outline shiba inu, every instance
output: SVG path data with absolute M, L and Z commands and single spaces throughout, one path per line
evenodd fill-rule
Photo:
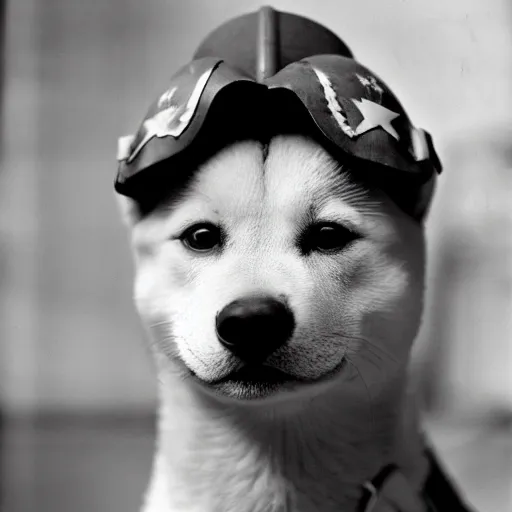
M 143 508 L 147 512 L 319 512 L 465 510 L 464 505 L 444 475 L 422 432 L 409 373 L 412 345 L 420 326 L 425 276 L 424 220 L 440 166 L 428 133 L 415 128 L 385 83 L 353 59 L 349 48 L 325 28 L 303 18 L 265 8 L 225 24 L 205 40 L 191 64 L 174 76 L 171 86 L 154 103 L 136 136 L 120 139 L 120 169 L 115 183 L 125 219 L 130 228 L 136 268 L 134 292 L 137 309 L 149 333 L 158 377 L 161 402 L 153 473 Z M 295 39 L 298 29 L 309 37 L 306 45 L 289 43 Z

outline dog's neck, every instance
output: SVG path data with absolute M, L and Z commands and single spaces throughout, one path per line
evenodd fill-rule
M 355 378 L 340 390 L 335 388 L 316 397 L 273 406 L 253 405 L 227 405 L 184 382 L 178 376 L 168 373 L 160 376 L 161 402 L 157 448 L 152 479 L 144 512 L 355 512 L 362 494 L 362 484 L 376 475 L 383 466 L 391 462 L 398 465 L 415 490 L 421 487 L 427 470 L 414 402 L 406 391 L 406 376 L 401 376 L 377 397 L 360 400 L 361 396 L 351 391 Z

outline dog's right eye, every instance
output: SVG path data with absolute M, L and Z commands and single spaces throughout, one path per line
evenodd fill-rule
M 193 226 L 187 229 L 180 238 L 183 244 L 187 247 L 195 251 L 205 251 L 212 250 L 221 243 L 221 236 L 220 229 L 212 224 L 202 223 Z

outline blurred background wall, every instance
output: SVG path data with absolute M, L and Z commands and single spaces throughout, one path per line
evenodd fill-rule
M 118 217 L 113 194 L 117 137 L 134 131 L 153 98 L 165 88 L 171 74 L 188 60 L 204 34 L 230 17 L 260 7 L 260 1 L 151 0 L 14 0 L 6 2 L 5 45 L 0 182 L 0 405 L 11 414 L 35 411 L 147 413 L 155 407 L 155 384 L 143 334 L 131 302 L 132 269 L 127 238 Z M 390 84 L 417 125 L 431 131 L 445 168 L 427 227 L 429 242 L 427 312 L 417 348 L 421 361 L 421 382 L 426 405 L 449 414 L 485 413 L 494 407 L 512 411 L 512 35 L 512 7 L 507 0 L 358 0 L 274 0 L 273 7 L 312 17 L 343 37 L 359 59 Z

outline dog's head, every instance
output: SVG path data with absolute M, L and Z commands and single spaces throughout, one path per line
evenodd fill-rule
M 192 62 L 175 75 L 168 90 L 155 101 L 136 135 L 122 139 L 116 188 L 127 210 L 136 259 L 135 298 L 141 317 L 152 331 L 159 360 L 198 386 L 226 397 L 254 398 L 290 396 L 296 390 L 316 392 L 356 371 L 365 383 L 387 384 L 403 371 L 420 322 L 424 275 L 424 246 L 422 220 L 432 196 L 435 174 L 440 168 L 429 134 L 413 126 L 404 109 L 386 84 L 354 59 L 350 50 L 333 33 L 308 19 L 266 9 L 228 22 L 206 38 Z M 307 33 L 303 44 L 297 44 L 296 33 Z M 271 57 L 278 47 L 279 60 Z M 254 55 L 257 25 L 259 38 Z
M 385 384 L 405 367 L 421 316 L 424 275 L 424 242 L 422 224 L 401 210 L 384 193 L 356 179 L 352 168 L 333 159 L 316 141 L 301 135 L 283 135 L 272 138 L 267 146 L 251 139 L 227 146 L 199 167 L 182 187 L 148 213 L 141 213 L 134 201 L 121 196 L 131 228 L 136 265 L 135 298 L 140 317 L 151 330 L 157 351 L 175 371 L 203 388 L 225 396 L 243 398 L 286 396 L 295 390 L 320 389 L 319 384 L 336 385 L 351 366 Z

